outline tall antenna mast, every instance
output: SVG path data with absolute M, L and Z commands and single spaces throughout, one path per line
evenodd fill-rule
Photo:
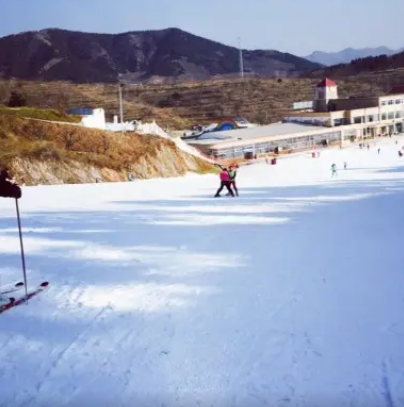
M 240 75 L 243 80 L 244 78 L 244 73 L 243 58 L 243 54 L 241 44 L 241 39 L 242 38 L 238 37 L 239 55 L 240 74 Z

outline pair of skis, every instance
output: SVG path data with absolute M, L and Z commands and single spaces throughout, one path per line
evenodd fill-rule
M 48 282 L 44 282 L 39 285 L 33 290 L 17 298 L 9 296 L 8 295 L 18 291 L 26 286 L 23 282 L 19 282 L 14 284 L 3 287 L 0 293 L 0 299 L 2 300 L 0 303 L 0 314 L 8 310 L 24 303 L 43 291 L 47 288 L 49 284 Z
M 7 295 L 9 294 L 17 291 L 21 289 L 25 286 L 24 282 L 21 281 L 14 284 L 9 284 L 1 287 L 0 292 L 0 299 L 3 295 Z
M 22 231 L 18 201 L 22 194 L 20 188 L 17 186 L 18 193 L 11 195 L 6 191 L 6 193 L 0 189 L 0 197 L 10 198 L 11 197 L 15 198 L 16 211 L 17 215 L 18 226 L 21 254 L 22 268 L 24 280 L 23 282 L 18 282 L 14 284 L 10 284 L 4 287 L 0 287 L 0 314 L 10 309 L 26 302 L 46 289 L 49 284 L 48 282 L 44 282 L 37 286 L 35 289 L 28 291 L 25 258 L 23 242 Z M 25 293 L 17 298 L 8 295 L 22 289 L 20 288 L 25 288 Z

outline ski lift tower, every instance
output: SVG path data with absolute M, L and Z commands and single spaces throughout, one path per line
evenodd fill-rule
M 118 73 L 118 77 L 119 103 L 120 120 L 121 126 L 121 131 L 124 132 L 123 113 L 123 105 L 122 90 L 124 86 L 124 84 L 122 80 L 122 75 Z
M 243 57 L 243 53 L 241 45 L 241 39 L 242 38 L 238 37 L 239 56 L 239 61 L 240 75 L 241 79 L 244 79 L 244 70 Z

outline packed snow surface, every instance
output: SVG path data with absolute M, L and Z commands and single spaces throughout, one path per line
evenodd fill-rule
M 0 315 L 0 406 L 166 406 L 372 406 L 395 407 L 404 406 L 404 161 L 397 153 L 404 140 L 389 139 L 366 151 L 357 147 L 324 151 L 318 159 L 306 155 L 277 161 L 277 165 L 256 164 L 238 170 L 239 198 L 213 198 L 218 182 L 218 175 L 188 175 L 182 178 L 110 184 L 25 187 L 20 202 L 30 289 L 46 279 L 51 287 L 29 302 Z M 19 244 L 13 200 L 0 200 L 0 273 L 3 284 L 21 280 Z M 336 162 L 339 176 L 331 178 L 330 165 Z

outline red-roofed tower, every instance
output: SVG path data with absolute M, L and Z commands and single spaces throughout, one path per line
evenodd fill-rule
M 315 88 L 315 95 L 314 99 L 315 103 L 315 110 L 321 112 L 326 112 L 327 110 L 328 101 L 338 99 L 338 87 L 336 83 L 329 78 L 325 78 L 325 79 L 318 83 Z

